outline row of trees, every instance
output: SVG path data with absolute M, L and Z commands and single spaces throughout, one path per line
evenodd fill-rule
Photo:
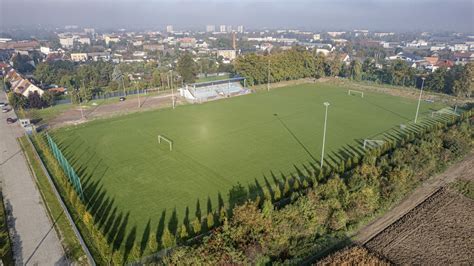
M 86 101 L 90 100 L 94 94 L 117 91 L 122 89 L 122 85 L 128 90 L 151 88 L 157 87 L 168 89 L 174 84 L 189 83 L 195 82 L 199 73 L 207 74 L 211 73 L 232 71 L 232 65 L 226 65 L 222 63 L 222 58 L 213 59 L 209 58 L 201 58 L 197 61 L 190 52 L 185 52 L 179 56 L 176 66 L 176 72 L 170 73 L 170 66 L 161 66 L 154 62 L 122 64 L 118 65 L 119 68 L 124 75 L 124 85 L 111 79 L 112 75 L 115 66 L 109 62 L 90 62 L 86 64 L 79 64 L 69 61 L 63 61 L 43 62 L 38 64 L 34 72 L 35 79 L 42 84 L 54 84 L 68 88 L 72 96 L 73 102 Z M 132 73 L 141 73 L 140 78 L 132 81 L 128 75 Z
M 472 138 L 468 116 L 450 126 L 440 124 L 427 128 L 425 132 L 416 136 L 409 134 L 399 143 L 399 147 L 395 149 L 388 147 L 388 152 L 382 155 L 377 151 L 366 154 L 360 164 L 341 174 L 333 172 L 327 180 L 308 179 L 308 187 L 301 192 L 300 188 L 291 188 L 289 193 L 298 194 L 291 203 L 279 209 L 274 206 L 271 197 L 265 196 L 238 206 L 234 209 L 232 218 L 223 218 L 220 227 L 198 244 L 191 246 L 186 245 L 177 247 L 164 260 L 165 264 L 261 264 L 275 261 L 283 263 L 296 264 L 305 257 L 327 248 L 339 241 L 344 241 L 346 232 L 374 214 L 387 208 L 429 176 L 445 168 L 448 164 L 469 151 L 472 145 Z M 162 247 L 172 247 L 183 235 L 173 235 L 168 232 L 162 236 Z M 293 185 L 300 182 L 293 180 Z
M 328 57 L 296 47 L 293 49 L 265 55 L 249 54 L 237 58 L 234 64 L 236 73 L 246 77 L 250 85 L 312 77 L 317 78 L 328 76 L 336 76 L 348 78 L 358 81 L 364 80 L 399 86 L 421 86 L 421 76 L 426 76 L 426 89 L 438 92 L 469 97 L 474 89 L 473 81 L 474 77 L 474 64 L 457 65 L 451 69 L 441 68 L 432 73 L 427 74 L 413 67 L 401 60 L 396 60 L 379 65 L 375 57 L 368 57 L 364 61 L 354 60 L 347 65 L 341 61 L 341 55 L 336 53 Z
M 29 93 L 27 98 L 21 94 L 10 92 L 8 94 L 8 99 L 10 104 L 13 108 L 18 109 L 35 108 L 37 109 L 50 106 L 54 104 L 54 95 L 47 91 L 40 96 L 38 92 Z
M 260 55 L 253 53 L 238 57 L 234 63 L 235 72 L 242 76 L 246 77 L 249 85 L 255 85 L 270 82 L 276 82 L 295 79 L 311 77 L 319 78 L 327 74 L 332 75 L 336 75 L 336 69 L 340 69 L 340 63 L 336 59 L 330 62 L 326 62 L 324 56 L 312 53 L 303 49 L 296 48 L 272 54 Z
M 474 63 L 469 63 L 464 66 L 460 65 L 455 65 L 452 69 L 440 68 L 436 69 L 436 70 L 428 75 L 425 82 L 426 89 L 437 92 L 451 94 L 458 96 L 470 97 L 474 89 Z

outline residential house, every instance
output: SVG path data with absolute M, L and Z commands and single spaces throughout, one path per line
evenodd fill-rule
M 115 35 L 105 35 L 104 38 L 106 45 L 109 45 L 111 43 L 116 43 L 120 41 L 120 37 Z
M 48 47 L 41 46 L 40 48 L 40 52 L 46 55 L 48 55 L 51 51 L 52 50 Z
M 406 44 L 406 47 L 415 48 L 425 47 L 428 46 L 428 42 L 427 42 L 424 40 L 416 40 Z
M 90 45 L 91 43 L 91 41 L 89 37 L 85 36 L 79 36 L 77 39 L 78 42 L 85 45 Z
M 88 60 L 88 56 L 87 53 L 71 53 L 70 56 L 72 61 L 77 62 L 83 62 Z
M 325 57 L 326 56 L 330 53 L 330 50 L 326 49 L 316 48 L 316 54 L 322 53 Z
M 59 38 L 59 41 L 62 48 L 68 49 L 73 48 L 74 44 L 74 38 L 71 36 L 63 36 Z
M 399 59 L 410 63 L 414 63 L 422 61 L 424 59 L 419 56 L 410 53 L 402 52 L 401 52 L 396 55 L 388 57 L 387 59 L 390 60 L 397 60 Z
M 133 57 L 146 57 L 147 53 L 143 51 L 134 51 L 133 53 Z
M 200 48 L 207 49 L 209 45 L 208 44 L 208 43 L 202 40 L 200 40 L 196 42 L 196 48 Z
M 439 60 L 435 65 L 435 66 L 433 71 L 437 69 L 438 68 L 443 68 L 450 69 L 454 66 L 454 62 L 450 60 Z
M 342 35 L 346 33 L 347 32 L 342 31 L 344 32 L 327 32 L 328 35 L 334 38 Z
M 236 50 L 218 50 L 217 53 L 217 57 L 218 57 L 222 56 L 224 59 L 233 60 L 236 58 Z
M 32 50 L 38 47 L 39 46 L 39 42 L 35 40 L 31 40 L 33 41 L 18 41 L 10 42 L 12 41 L 6 42 L 0 42 L 0 50 L 3 49 L 17 49 Z
M 454 51 L 469 51 L 469 45 L 465 44 L 454 44 L 454 45 L 451 50 Z
M 112 58 L 111 57 L 109 52 L 92 52 L 87 54 L 89 59 L 90 59 L 94 61 L 98 61 L 100 60 L 104 61 L 108 61 Z
M 455 64 L 463 64 L 463 65 L 469 62 L 473 62 L 474 60 L 474 53 L 468 52 L 455 52 L 453 56 L 453 61 L 454 59 Z
M 45 92 L 30 82 L 28 79 L 24 78 L 12 68 L 6 73 L 5 79 L 9 81 L 11 85 L 10 89 L 14 92 L 20 94 L 21 94 L 26 97 L 31 93 L 37 92 L 40 96 Z
M 177 39 L 177 41 L 179 44 L 181 48 L 194 48 L 196 45 L 196 39 L 194 38 L 184 37 L 186 38 L 181 38 Z
M 270 43 L 262 43 L 258 48 L 263 51 L 270 51 L 272 50 L 274 46 Z
M 148 51 L 163 51 L 164 49 L 165 48 L 163 44 L 144 44 L 143 46 L 143 50 Z
M 350 56 L 346 53 L 337 53 L 333 52 L 329 54 L 328 54 L 327 58 L 329 59 L 327 60 L 332 60 L 336 59 L 339 60 L 345 64 L 348 65 L 350 64 L 351 60 Z

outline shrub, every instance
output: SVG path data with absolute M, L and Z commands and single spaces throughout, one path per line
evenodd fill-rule
M 170 248 L 176 245 L 176 240 L 175 238 L 169 230 L 168 228 L 165 228 L 163 233 L 162 240 L 162 244 L 163 248 Z

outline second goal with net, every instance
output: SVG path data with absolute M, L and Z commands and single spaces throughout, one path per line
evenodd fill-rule
M 364 92 L 356 90 L 348 90 L 348 95 L 358 95 L 362 97 L 360 98 L 364 98 Z
M 381 146 L 386 142 L 383 140 L 365 139 L 364 140 L 363 145 L 363 149 L 366 150 L 368 148 L 373 148 Z

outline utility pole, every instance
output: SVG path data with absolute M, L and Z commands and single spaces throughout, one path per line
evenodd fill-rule
M 175 103 L 174 94 L 173 81 L 173 77 L 172 79 L 173 75 L 172 75 L 173 73 L 171 69 L 170 72 L 170 78 L 171 82 L 172 98 L 172 108 L 175 109 Z
M 324 102 L 325 110 L 325 116 L 324 125 L 323 138 L 322 149 L 321 158 L 321 162 L 320 166 L 321 170 L 322 171 L 324 159 L 325 140 L 326 136 L 327 118 L 328 110 L 328 106 L 331 104 L 328 102 Z
M 124 78 L 122 74 L 122 77 L 121 77 L 123 89 L 124 97 L 126 96 L 125 88 L 124 83 Z
M 420 78 L 422 79 L 422 83 L 420 92 L 418 101 L 416 113 L 414 122 L 416 125 L 417 121 L 417 118 L 419 113 L 419 109 L 422 95 L 424 85 L 425 77 Z
M 140 90 L 138 87 L 138 108 L 141 108 L 140 95 Z
M 82 119 L 84 119 L 84 115 L 82 105 L 82 97 L 79 97 L 79 103 L 81 114 Z M 84 79 L 83 78 L 82 83 L 84 92 L 84 94 L 86 89 L 85 86 Z

